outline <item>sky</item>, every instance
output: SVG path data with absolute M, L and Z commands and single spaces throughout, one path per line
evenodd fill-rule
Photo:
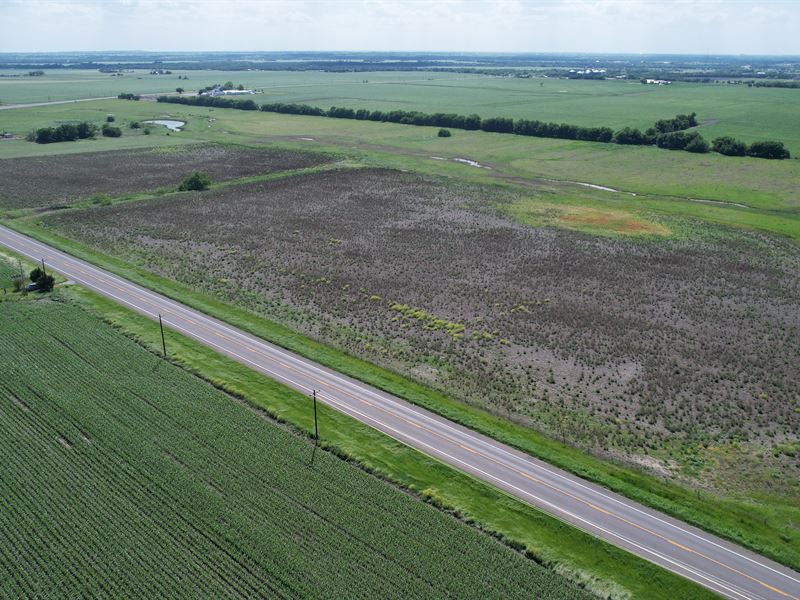
M 123 50 L 169 51 L 268 51 L 272 50 L 546 52 L 693 53 L 706 54 L 800 54 L 800 0 L 403 0 L 0 0 L 0 52 Z

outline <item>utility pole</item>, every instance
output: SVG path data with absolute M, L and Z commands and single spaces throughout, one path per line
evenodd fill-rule
M 312 468 L 315 455 L 319 440 L 317 420 L 317 411 L 316 394 L 316 390 L 312 390 L 313 404 L 314 415 L 315 437 L 315 443 L 312 451 L 312 455 L 310 465 Z
M 165 343 L 165 339 L 162 318 L 160 313 L 159 315 L 159 321 L 162 343 L 163 356 L 165 360 L 167 357 L 167 355 Z
M 314 414 L 315 436 L 315 444 L 318 444 L 319 439 L 318 428 L 317 413 L 317 409 L 316 390 L 313 390 L 313 400 Z

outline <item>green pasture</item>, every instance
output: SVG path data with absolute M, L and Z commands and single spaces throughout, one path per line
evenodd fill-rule
M 123 130 L 123 137 L 41 145 L 19 139 L 0 141 L 0 158 L 178 144 L 210 141 L 279 146 L 334 152 L 364 164 L 403 169 L 483 183 L 510 185 L 530 189 L 533 201 L 590 206 L 595 209 L 624 210 L 646 218 L 683 218 L 767 231 L 800 239 L 800 160 L 777 161 L 675 152 L 648 147 L 633 147 L 575 141 L 545 139 L 480 132 L 455 132 L 452 138 L 437 138 L 436 128 L 188 106 L 140 101 L 107 100 L 0 112 L 0 127 L 22 135 L 35 127 L 86 119 L 100 124 L 107 114 L 114 114 Z M 126 128 L 130 121 L 169 117 L 187 121 L 183 132 L 171 133 L 161 126 L 152 126 L 150 135 Z M 488 168 L 479 168 L 456 162 L 452 158 L 469 158 Z M 587 183 L 614 188 L 616 192 L 595 189 L 576 184 Z
M 118 77 L 89 70 L 46 71 L 43 77 L 0 78 L 0 103 L 9 104 L 111 96 L 124 92 L 143 94 L 173 92 L 177 86 L 192 91 L 212 84 L 230 81 L 264 92 L 254 97 L 257 102 L 297 102 L 328 108 L 333 105 L 374 110 L 417 110 L 428 112 L 476 113 L 483 117 L 499 116 L 571 123 L 587 126 L 608 126 L 616 129 L 626 126 L 649 127 L 657 120 L 681 113 L 696 112 L 701 123 L 700 130 L 708 139 L 721 135 L 733 135 L 747 142 L 763 139 L 779 139 L 794 153 L 800 153 L 800 122 L 796 117 L 800 101 L 800 89 L 750 88 L 744 85 L 675 83 L 669 86 L 653 86 L 631 81 L 595 81 L 548 78 L 520 78 L 440 72 L 384 72 L 350 73 L 243 71 L 175 71 L 170 75 L 150 75 L 149 71 L 141 70 Z M 188 76 L 189 80 L 178 80 L 178 76 Z

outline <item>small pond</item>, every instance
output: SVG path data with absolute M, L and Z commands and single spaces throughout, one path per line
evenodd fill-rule
M 144 121 L 144 123 L 149 124 L 153 124 L 162 125 L 166 127 L 172 131 L 180 131 L 180 128 L 184 126 L 186 122 L 175 120 L 165 120 L 152 120 Z

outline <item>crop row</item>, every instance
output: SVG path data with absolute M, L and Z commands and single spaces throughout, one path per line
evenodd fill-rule
M 5 442 L 0 449 L 0 567 L 7 575 L 0 583 L 0 595 L 93 595 L 121 597 L 165 596 L 418 597 L 422 596 L 575 597 L 582 592 L 510 549 L 326 453 L 319 453 L 311 469 L 309 444 L 147 352 L 76 307 L 58 301 L 7 302 L 0 305 L 0 372 L 0 434 Z

